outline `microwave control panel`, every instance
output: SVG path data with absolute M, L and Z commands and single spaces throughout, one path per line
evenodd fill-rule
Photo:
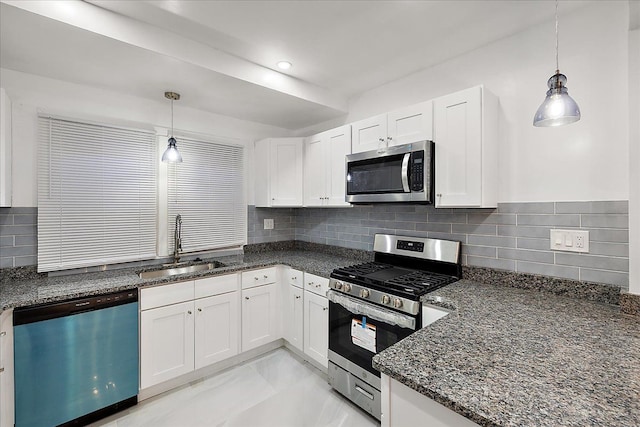
M 411 153 L 410 164 L 411 168 L 410 177 L 410 185 L 411 191 L 415 192 L 424 191 L 424 151 L 416 151 Z

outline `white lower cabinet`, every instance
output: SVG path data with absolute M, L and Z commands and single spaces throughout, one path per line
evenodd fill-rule
M 285 324 L 285 339 L 294 347 L 301 351 L 304 351 L 303 345 L 304 329 L 304 306 L 303 301 L 304 291 L 299 287 L 292 285 L 288 285 L 288 289 L 286 301 Z
M 382 373 L 381 378 L 381 395 L 382 405 L 381 427 L 404 426 L 412 426 L 421 425 L 433 427 L 477 427 L 477 424 L 450 409 Z
M 14 399 L 13 354 L 13 317 L 12 319 L 13 310 L 7 310 L 0 313 L 0 426 L 14 426 Z
M 236 291 L 224 294 L 200 299 L 195 301 L 195 370 L 236 355 L 239 351 L 239 321 L 238 296 Z
M 140 388 L 144 389 L 238 354 L 239 332 L 238 274 L 234 274 L 142 289 L 140 299 L 141 312 L 140 347 Z
M 247 351 L 278 339 L 278 306 L 277 297 L 278 293 L 276 283 L 260 286 L 242 290 L 242 351 Z
M 304 291 L 304 353 L 326 368 L 328 367 L 328 301 L 326 297 L 318 295 L 309 291 Z
M 192 371 L 194 367 L 194 301 L 189 301 L 143 311 L 141 315 L 141 345 L 140 350 L 141 362 L 141 389 L 145 388 L 171 379 Z

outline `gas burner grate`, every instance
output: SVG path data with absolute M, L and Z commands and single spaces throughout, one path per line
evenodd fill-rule
M 388 280 L 386 284 L 400 289 L 404 288 L 405 291 L 417 294 L 424 294 L 449 284 L 457 281 L 459 278 L 433 273 L 420 271 L 416 271 L 411 273 Z
M 339 272 L 344 273 L 355 276 L 362 276 L 380 271 L 394 267 L 392 265 L 376 262 L 367 262 L 369 263 L 358 264 L 345 267 L 338 269 Z

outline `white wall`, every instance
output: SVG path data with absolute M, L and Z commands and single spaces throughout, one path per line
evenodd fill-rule
M 582 121 L 560 128 L 536 128 L 532 126 L 533 115 L 545 97 L 547 79 L 555 72 L 555 35 L 553 22 L 545 23 L 468 53 L 441 64 L 379 87 L 351 100 L 348 116 L 343 124 L 481 84 L 500 98 L 500 177 L 499 202 L 574 200 L 625 200 L 629 198 L 628 129 L 628 1 L 606 1 L 593 4 L 564 16 L 560 5 L 560 70 L 567 76 L 569 93 L 578 103 L 582 112 Z M 305 130 L 307 134 L 342 124 L 333 121 Z M 553 2 L 540 2 L 540 7 L 554 8 Z
M 6 69 L 0 69 L 2 86 L 5 90 L 12 103 L 13 157 L 13 190 L 12 205 L 19 207 L 37 207 L 37 113 L 41 112 L 111 124 L 150 128 L 155 126 L 170 127 L 170 104 L 160 92 L 157 101 L 140 98 L 93 87 L 69 83 Z M 270 136 L 286 136 L 292 133 L 289 130 L 246 121 L 180 106 L 180 100 L 174 103 L 174 118 L 176 133 L 183 131 L 237 139 L 247 147 L 247 184 L 247 196 L 249 204 L 253 204 L 253 177 L 252 173 L 253 155 L 253 141 Z M 166 88 L 177 92 L 180 88 Z

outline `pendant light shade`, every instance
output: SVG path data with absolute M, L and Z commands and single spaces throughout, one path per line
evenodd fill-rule
M 565 85 L 567 80 L 565 75 L 560 74 L 558 69 L 555 74 L 548 81 L 548 85 L 549 89 L 546 93 L 546 98 L 538 109 L 535 115 L 533 125 L 539 127 L 546 127 L 559 126 L 572 123 L 579 120 L 581 116 L 580 110 L 576 102 L 569 96 L 567 88 Z
M 555 22 L 556 26 L 556 73 L 550 77 L 547 83 L 549 89 L 546 93 L 546 97 L 534 116 L 533 125 L 537 127 L 549 127 L 566 125 L 580 120 L 581 115 L 580 110 L 577 104 L 569 95 L 566 85 L 567 79 L 565 75 L 560 73 L 558 63 L 558 0 L 556 0 Z
M 176 145 L 176 140 L 173 136 L 173 100 L 180 100 L 180 94 L 173 92 L 165 92 L 165 97 L 171 100 L 171 135 L 168 141 L 168 146 L 162 156 L 162 162 L 169 163 L 179 163 L 183 161 L 180 153 Z

